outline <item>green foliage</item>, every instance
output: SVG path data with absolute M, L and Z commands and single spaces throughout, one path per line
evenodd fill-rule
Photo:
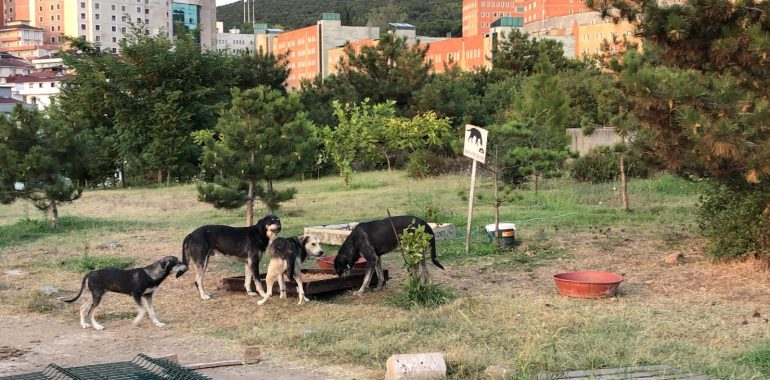
M 247 190 L 248 184 L 244 182 L 240 182 L 236 184 L 219 184 L 224 180 L 220 178 L 210 183 L 201 183 L 197 184 L 198 197 L 198 201 L 208 203 L 219 209 L 236 209 L 243 206 L 248 195 Z
M 437 284 L 432 282 L 422 285 L 419 278 L 410 276 L 400 285 L 398 293 L 387 301 L 392 306 L 407 310 L 419 308 L 435 308 L 450 302 L 456 298 L 455 294 L 443 288 Z
M 500 73 L 498 75 L 505 76 L 513 74 L 520 74 L 529 75 L 536 71 L 536 67 L 541 60 L 546 59 L 553 65 L 555 70 L 559 71 L 570 68 L 581 68 L 582 64 L 578 61 L 565 57 L 561 41 L 531 38 L 527 33 L 523 33 L 516 28 L 506 34 L 507 39 L 502 40 L 493 52 L 492 59 L 493 70 Z
M 130 257 L 120 256 L 98 256 L 90 255 L 86 249 L 81 256 L 73 258 L 69 258 L 61 262 L 57 267 L 61 267 L 71 271 L 81 272 L 85 272 L 112 267 L 121 269 L 125 269 L 131 266 L 135 263 L 135 259 Z
M 485 112 L 482 108 L 483 87 L 479 82 L 483 80 L 477 72 L 463 72 L 456 64 L 443 74 L 431 76 L 425 86 L 416 94 L 412 112 L 418 113 L 433 112 L 451 120 L 454 127 L 457 131 L 466 124 L 487 125 Z M 505 98 L 509 100 L 514 97 Z
M 401 20 L 415 25 L 421 35 L 442 37 L 449 33 L 459 37 L 461 29 L 461 11 L 462 3 L 452 0 L 426 0 L 418 2 L 361 0 L 338 1 L 328 0 L 313 1 L 299 0 L 255 0 L 252 4 L 258 9 L 256 22 L 263 22 L 272 25 L 277 24 L 289 30 L 296 29 L 315 24 L 324 12 L 337 12 L 341 14 L 342 24 L 348 26 L 363 26 L 368 20 L 367 16 L 370 10 L 387 6 L 399 7 L 406 16 Z M 226 30 L 241 25 L 243 20 L 243 2 L 235 2 L 217 7 L 217 20 L 223 22 Z M 397 22 L 394 18 L 388 22 Z
M 698 212 L 698 222 L 703 234 L 709 240 L 705 251 L 710 257 L 721 260 L 743 257 L 751 255 L 767 258 L 770 254 L 770 185 L 767 181 L 756 184 L 747 183 L 739 177 L 732 182 L 720 181 L 712 181 L 703 194 Z
M 447 172 L 445 159 L 435 153 L 425 150 L 419 150 L 409 155 L 409 158 L 406 167 L 407 175 L 411 178 L 420 179 L 432 176 L 438 176 Z
M 54 295 L 49 295 L 44 290 L 36 289 L 26 295 L 23 301 L 23 307 L 26 311 L 38 313 L 51 313 L 63 307 L 63 303 L 56 299 Z
M 72 202 L 80 197 L 85 186 L 86 181 L 91 178 L 88 155 L 99 148 L 89 144 L 91 135 L 88 131 L 69 124 L 54 116 L 46 116 L 35 110 L 30 110 L 19 105 L 15 107 L 9 117 L 0 118 L 0 177 L 0 201 L 6 204 L 18 199 L 30 200 L 36 208 L 50 213 L 53 228 L 58 227 L 58 204 Z
M 756 370 L 760 373 L 766 376 L 770 376 L 770 344 L 766 341 L 763 345 L 745 352 L 739 356 L 738 361 L 743 364 L 748 366 Z
M 407 279 L 400 287 L 400 292 L 389 301 L 392 305 L 405 309 L 420 307 L 435 308 L 450 301 L 455 297 L 452 293 L 445 290 L 440 286 L 430 281 L 426 281 L 425 274 L 420 274 L 420 263 L 427 259 L 425 257 L 429 252 L 431 235 L 425 232 L 425 225 L 415 227 L 411 226 L 403 230 L 399 237 L 405 267 L 408 274 Z
M 618 180 L 620 171 L 619 164 L 619 155 L 626 153 L 615 152 L 609 147 L 603 146 L 592 149 L 587 155 L 578 158 L 571 162 L 568 169 L 572 178 L 582 182 L 600 183 L 604 183 Z M 625 160 L 625 167 L 627 176 L 637 178 L 647 178 L 650 173 L 646 165 L 641 161 L 639 157 L 626 155 Z
M 246 202 L 247 208 L 253 206 L 250 202 L 256 194 L 271 211 L 277 209 L 281 203 L 293 197 L 295 190 L 278 191 L 273 186 L 273 181 L 292 177 L 304 171 L 312 163 L 318 143 L 312 124 L 305 118 L 297 93 L 283 95 L 280 91 L 260 86 L 243 92 L 237 88 L 232 89 L 232 105 L 220 119 L 214 131 L 198 131 L 194 137 L 196 142 L 204 147 L 203 164 L 208 172 L 215 173 L 221 178 L 214 180 L 217 186 L 199 187 L 199 198 L 214 204 L 233 206 L 239 192 L 243 191 L 243 183 L 247 184 Z M 266 185 L 264 189 L 259 188 L 259 181 L 265 181 Z
M 375 46 L 363 46 L 358 54 L 348 42 L 345 48 L 346 59 L 338 65 L 338 72 L 333 80 L 339 87 L 339 91 L 349 94 L 341 100 L 357 103 L 369 98 L 373 103 L 381 103 L 395 100 L 396 110 L 405 111 L 414 103 L 415 92 L 419 91 L 428 81 L 430 66 L 430 62 L 426 60 L 427 46 L 419 44 L 410 45 L 406 43 L 406 38 L 398 37 L 394 34 L 384 34 Z
M 387 148 L 382 141 L 388 121 L 395 113 L 394 102 L 390 101 L 383 103 L 373 104 L 367 99 L 360 104 L 347 104 L 343 105 L 336 101 L 332 103 L 338 123 L 335 127 L 325 127 L 323 131 L 323 143 L 324 149 L 336 167 L 339 175 L 343 178 L 345 185 L 349 187 L 353 174 L 352 163 L 357 160 L 365 161 L 371 161 L 373 156 L 382 151 L 387 159 Z

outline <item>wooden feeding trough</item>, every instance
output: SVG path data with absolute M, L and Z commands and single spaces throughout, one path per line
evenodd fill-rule
M 365 270 L 353 269 L 348 277 L 338 277 L 336 273 L 333 269 L 302 269 L 304 290 L 306 296 L 323 294 L 325 293 L 349 289 L 359 289 L 363 283 Z M 245 291 L 244 284 L 244 276 L 223 278 L 223 289 L 230 291 Z M 297 295 L 296 284 L 292 281 L 286 284 L 286 290 L 288 295 Z M 376 271 L 372 276 L 369 287 L 373 288 L 377 282 Z M 383 270 L 384 279 L 383 286 L 389 279 L 389 274 L 388 270 Z M 273 295 L 280 294 L 280 289 L 277 282 L 273 288 Z M 266 286 L 265 281 L 266 274 L 262 273 L 260 278 L 263 288 Z
M 303 233 L 318 236 L 323 244 L 341 245 L 347 237 L 359 222 L 351 222 L 349 223 L 344 223 L 305 227 Z M 454 224 L 448 223 L 428 223 L 433 231 L 434 235 L 437 240 L 447 240 L 456 238 L 456 230 Z

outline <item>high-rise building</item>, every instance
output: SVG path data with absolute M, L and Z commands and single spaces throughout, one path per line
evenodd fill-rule
M 145 27 L 149 34 L 166 33 L 170 36 L 185 29 L 194 30 L 202 48 L 212 48 L 216 47 L 216 28 L 215 23 L 216 13 L 215 0 L 37 0 L 2 0 L 3 26 L 15 20 L 28 20 L 31 26 L 41 28 L 44 32 L 43 43 L 61 46 L 64 42 L 64 36 L 83 37 L 107 51 L 117 53 L 119 49 L 118 43 L 130 30 L 132 25 Z

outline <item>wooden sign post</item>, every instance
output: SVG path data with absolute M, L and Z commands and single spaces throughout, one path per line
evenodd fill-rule
M 468 124 L 466 124 L 465 131 L 464 151 L 463 154 L 473 160 L 472 166 L 467 223 L 466 229 L 465 254 L 469 253 L 472 221 L 473 204 L 474 198 L 477 162 L 485 163 L 487 139 L 488 131 L 479 127 Z

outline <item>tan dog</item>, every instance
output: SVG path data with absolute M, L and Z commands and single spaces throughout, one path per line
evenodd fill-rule
M 266 278 L 266 293 L 263 298 L 257 303 L 262 306 L 271 296 L 274 283 L 279 280 L 280 294 L 280 298 L 286 298 L 286 287 L 284 279 L 284 273 L 297 282 L 298 300 L 299 306 L 310 299 L 305 298 L 303 284 L 300 277 L 301 273 L 301 264 L 310 255 L 316 257 L 322 256 L 324 253 L 320 244 L 320 240 L 317 236 L 309 235 L 304 235 L 299 237 L 285 238 L 273 238 L 268 246 L 267 251 L 270 257 Z

